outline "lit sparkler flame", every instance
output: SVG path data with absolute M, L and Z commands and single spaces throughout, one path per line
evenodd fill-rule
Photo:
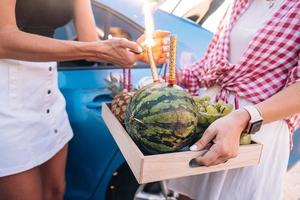
M 145 44 L 151 69 L 154 82 L 159 82 L 159 78 L 158 76 L 157 69 L 154 58 L 152 50 L 152 47 L 155 46 L 155 42 L 153 38 L 154 30 L 155 32 L 154 19 L 153 14 L 157 6 L 157 1 L 153 0 L 144 0 L 143 13 L 144 13 L 145 33 L 145 40 L 144 44 Z
M 157 2 L 150 0 L 145 0 L 145 2 L 143 8 L 144 17 L 145 31 L 145 45 L 152 47 L 155 45 L 154 38 L 153 40 L 154 29 L 155 31 L 154 19 L 153 14 L 157 5 Z

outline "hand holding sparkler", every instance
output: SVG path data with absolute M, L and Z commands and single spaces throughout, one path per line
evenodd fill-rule
M 169 52 L 169 39 L 167 38 L 170 34 L 170 32 L 164 31 L 155 31 L 153 35 L 153 38 L 154 44 L 151 48 L 153 56 L 155 63 L 159 65 L 165 63 L 167 58 L 168 58 Z M 148 46 L 145 42 L 145 34 L 144 34 L 137 40 L 137 44 L 138 42 L 142 47 L 144 49 L 143 53 L 140 54 L 140 60 L 146 63 L 150 63 L 149 58 L 147 54 L 147 46 Z
M 145 33 L 145 42 L 144 42 L 146 49 L 147 56 L 144 56 L 144 58 L 149 60 L 149 62 L 154 83 L 158 83 L 160 82 L 157 71 L 156 60 L 157 58 L 159 61 L 159 57 L 155 56 L 153 53 L 153 49 L 152 49 L 155 45 L 156 44 L 154 38 L 155 33 L 154 18 L 154 13 L 157 8 L 158 2 L 159 1 L 153 0 L 144 0 L 143 11 L 144 15 Z

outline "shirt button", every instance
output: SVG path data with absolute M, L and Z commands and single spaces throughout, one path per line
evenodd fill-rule
M 57 134 L 58 132 L 58 130 L 56 129 L 54 129 L 54 133 Z
M 50 109 L 47 109 L 46 112 L 48 115 L 50 113 Z
M 46 92 L 50 95 L 52 91 L 50 90 L 49 90 Z
M 52 71 L 52 67 L 50 65 L 49 70 L 50 71 Z

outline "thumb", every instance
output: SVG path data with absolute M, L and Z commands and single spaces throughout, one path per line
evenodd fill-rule
M 134 53 L 135 53 L 139 54 L 143 52 L 143 50 L 141 46 L 137 43 L 132 41 L 126 40 L 128 39 L 123 39 L 121 42 L 121 46 L 128 49 L 130 51 Z
M 203 149 L 215 138 L 216 134 L 215 132 L 208 129 L 204 132 L 204 133 L 200 140 L 190 147 L 190 150 L 193 151 L 198 151 Z

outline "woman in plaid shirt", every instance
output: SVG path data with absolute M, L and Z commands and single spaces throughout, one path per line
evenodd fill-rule
M 243 107 L 251 105 L 262 116 L 264 124 L 259 132 L 251 137 L 264 145 L 261 160 L 258 166 L 237 169 L 172 180 L 168 183 L 170 188 L 193 199 L 230 199 L 258 199 L 282 199 L 283 178 L 286 171 L 291 143 L 291 135 L 300 125 L 300 100 L 300 0 L 234 0 L 210 45 L 204 57 L 197 62 L 180 70 L 178 74 L 179 83 L 187 88 L 194 95 L 198 94 L 199 88 L 204 87 L 208 88 L 205 95 L 209 95 L 232 103 L 239 104 L 240 108 L 212 124 L 197 143 L 191 147 L 191 150 L 199 150 L 204 148 L 213 140 L 213 144 L 205 155 L 197 159 L 199 164 L 209 166 L 222 163 L 238 155 L 239 140 L 241 132 L 246 129 L 252 116 Z

